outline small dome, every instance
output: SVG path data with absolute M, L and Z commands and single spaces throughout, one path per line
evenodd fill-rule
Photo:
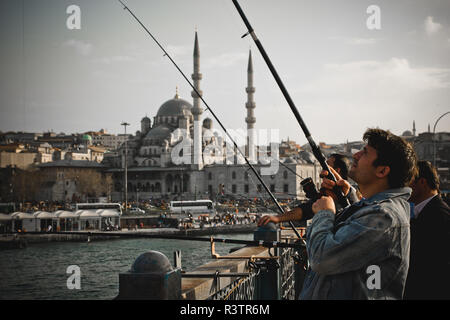
M 285 159 L 284 163 L 287 164 L 294 164 L 298 162 L 293 159 L 294 158 L 289 157 Z
M 160 125 L 152 129 L 147 133 L 146 138 L 155 139 L 164 139 L 169 138 L 172 131 L 169 127 L 163 124 Z
M 403 132 L 402 136 L 413 136 L 412 132 L 408 130 L 407 130 Z
M 86 134 L 85 133 L 82 137 L 82 140 L 85 140 L 92 141 L 92 137 L 90 135 Z
M 148 251 L 148 252 L 141 254 L 135 261 L 132 266 L 130 271 L 133 273 L 153 273 L 164 274 L 168 272 L 173 270 L 173 269 L 168 259 L 165 255 L 160 252 L 156 251 Z
M 212 123 L 213 123 L 211 119 L 209 118 L 205 118 L 203 122 L 203 127 L 207 129 L 211 129 L 212 127 Z
M 142 118 L 141 122 L 151 122 L 150 118 L 149 118 L 146 116 Z
M 308 163 L 314 163 L 316 160 L 313 154 L 307 151 L 301 151 L 299 154 L 302 160 L 306 161 Z

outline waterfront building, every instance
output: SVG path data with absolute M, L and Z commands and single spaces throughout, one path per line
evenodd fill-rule
M 107 172 L 105 166 L 95 161 L 79 160 L 60 160 L 38 165 L 39 171 L 40 188 L 38 192 L 37 199 L 52 201 L 79 202 L 85 202 L 92 198 L 105 197 L 109 199 L 112 189 L 112 183 L 111 174 Z

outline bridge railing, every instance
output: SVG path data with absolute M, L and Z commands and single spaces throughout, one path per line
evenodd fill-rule
M 303 284 L 304 268 L 300 258 L 301 254 L 296 248 L 270 248 L 246 246 L 225 256 L 218 256 L 215 252 L 211 243 L 213 261 L 200 266 L 189 272 L 181 272 L 180 254 L 175 254 L 175 268 L 156 270 L 147 270 L 147 266 L 155 265 L 150 256 L 140 259 L 143 268 L 136 267 L 129 272 L 119 275 L 119 292 L 118 299 L 170 299 L 193 300 L 277 300 L 281 299 L 296 300 Z M 274 228 L 259 228 L 254 234 L 254 240 L 275 241 L 293 241 L 285 234 L 282 238 L 282 231 Z M 157 261 L 156 265 L 161 264 L 167 265 L 168 261 Z M 139 289 L 133 289 L 131 284 L 139 285 Z M 139 257 L 133 266 L 139 263 Z M 154 278 L 148 275 L 154 273 Z M 163 295 L 157 296 L 159 291 Z

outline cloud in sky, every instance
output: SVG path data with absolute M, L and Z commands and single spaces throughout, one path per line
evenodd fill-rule
M 383 61 L 370 60 L 364 61 L 358 61 L 340 64 L 325 64 L 319 76 L 306 85 L 300 88 L 294 92 L 304 98 L 305 104 L 309 106 L 309 110 L 320 110 L 327 114 L 340 114 L 338 120 L 360 125 L 364 123 L 368 126 L 373 122 L 379 125 L 385 125 L 397 126 L 403 117 L 408 117 L 413 108 L 420 106 L 424 97 L 440 90 L 450 88 L 450 68 L 413 67 L 406 58 L 393 58 Z M 379 122 L 383 114 L 387 117 Z M 364 130 L 363 126 L 359 130 Z
M 134 61 L 135 59 L 134 57 L 127 55 L 116 55 L 114 56 L 104 57 L 93 60 L 96 62 L 104 64 L 108 64 L 128 62 Z
M 379 42 L 380 40 L 381 39 L 372 38 L 368 38 L 350 37 L 331 37 L 330 39 L 339 41 L 349 45 L 373 45 Z
M 236 52 L 231 52 L 227 53 L 221 54 L 220 55 L 213 57 L 210 58 L 205 61 L 204 66 L 206 68 L 215 68 L 213 67 L 225 68 L 229 67 L 241 62 L 242 61 L 246 61 L 248 58 L 248 53 Z
M 450 69 L 446 68 L 416 67 L 412 67 L 407 59 L 394 57 L 385 61 L 368 60 L 364 61 L 358 61 L 340 64 L 325 64 L 322 71 L 322 75 L 314 81 L 303 87 L 300 91 L 305 92 L 321 94 L 325 92 L 337 92 L 341 95 L 346 92 L 350 95 L 354 95 L 358 92 L 383 92 L 383 96 L 387 93 L 394 95 L 404 92 L 417 91 L 422 91 L 445 88 L 450 88 Z
M 342 63 L 325 64 L 316 78 L 309 83 L 296 89 L 293 95 L 301 97 L 307 119 L 328 119 L 332 116 L 333 121 L 327 120 L 326 125 L 327 132 L 336 132 L 334 140 L 325 137 L 320 139 L 327 141 L 344 141 L 346 137 L 351 137 L 356 132 L 360 133 L 371 127 L 379 126 L 384 129 L 393 130 L 394 133 L 401 133 L 400 128 L 405 128 L 413 118 L 424 126 L 434 112 L 430 100 L 423 97 L 432 96 L 438 92 L 447 91 L 450 87 L 450 68 L 422 67 L 414 66 L 405 58 L 393 57 L 385 60 L 365 60 Z M 423 114 L 419 114 L 417 110 L 426 110 Z M 322 130 L 316 130 L 320 135 Z
M 179 57 L 183 57 L 187 55 L 188 55 L 191 57 L 193 53 L 193 46 L 192 44 L 190 45 L 167 45 L 167 47 L 165 49 L 169 54 L 172 58 Z
M 442 29 L 442 25 L 441 24 L 434 21 L 432 20 L 435 19 L 431 16 L 429 16 L 425 19 L 424 23 L 424 27 L 427 34 L 428 35 L 430 36 L 436 33 L 441 29 Z
M 79 54 L 83 56 L 88 56 L 92 52 L 93 46 L 93 45 L 87 42 L 79 40 L 74 39 L 70 39 L 62 43 L 64 47 L 68 47 L 74 49 Z

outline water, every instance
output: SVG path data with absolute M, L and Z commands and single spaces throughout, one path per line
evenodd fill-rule
M 70 242 L 31 244 L 26 249 L 14 249 L 0 251 L 0 299 L 38 299 L 42 300 L 53 299 L 75 300 L 84 299 L 112 299 L 116 297 L 119 291 L 119 273 L 128 271 L 136 258 L 141 254 L 150 250 L 155 250 L 164 253 L 173 265 L 173 252 L 180 249 L 182 253 L 182 267 L 188 271 L 211 260 L 210 255 L 210 245 L 206 242 L 159 239 L 123 239 L 117 240 L 82 242 Z M 66 273 L 67 267 L 74 264 L 81 268 L 81 289 L 67 289 L 67 279 L 72 275 Z M 243 245 L 216 243 L 216 252 L 222 255 L 227 254 L 231 248 Z M 217 238 L 252 240 L 253 234 L 216 235 Z

